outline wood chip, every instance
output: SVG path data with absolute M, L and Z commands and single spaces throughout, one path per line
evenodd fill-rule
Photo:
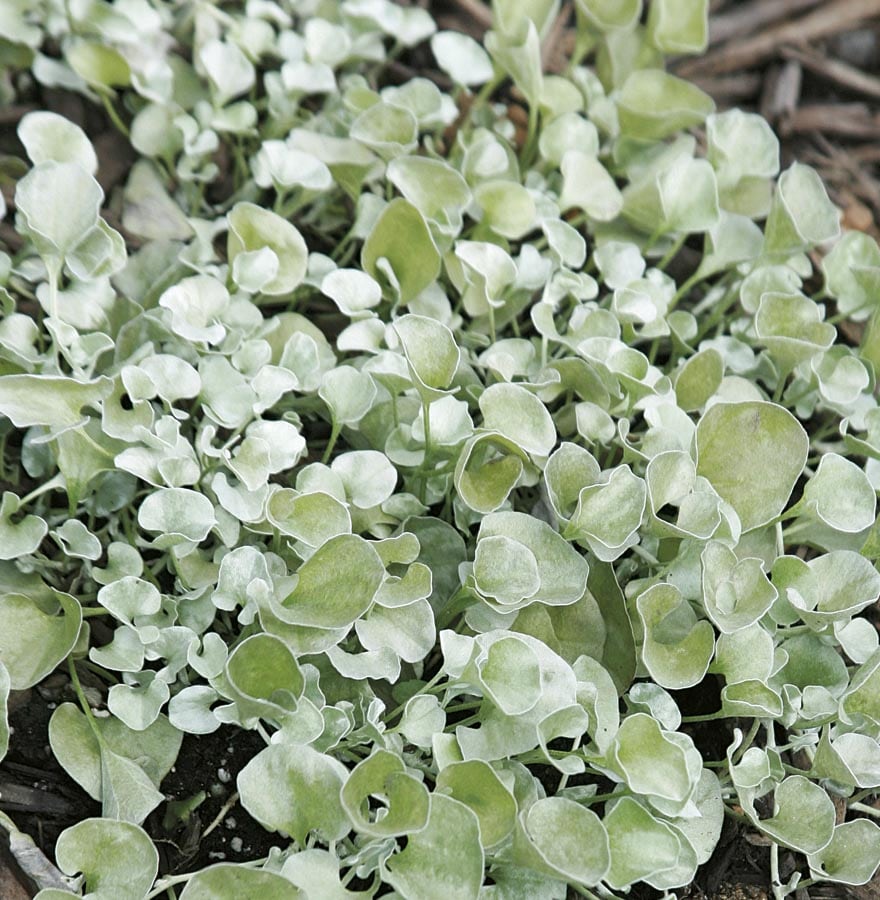
M 880 98 L 880 79 L 850 65 L 822 54 L 808 47 L 787 46 L 782 48 L 782 55 L 789 60 L 796 60 L 806 68 L 848 89 L 876 98 Z
M 721 43 L 735 37 L 739 38 L 750 35 L 760 29 L 817 5 L 823 0 L 753 0 L 751 2 L 736 6 L 729 12 L 710 17 L 709 32 L 709 46 Z
M 677 74 L 686 78 L 698 73 L 721 74 L 755 67 L 776 55 L 781 45 L 786 44 L 810 42 L 845 31 L 875 16 L 880 15 L 880 0 L 835 0 L 835 2 L 825 3 L 805 16 L 770 28 L 744 40 L 733 40 L 700 58 L 680 64 L 677 68 Z
M 857 103 L 846 104 L 824 103 L 815 103 L 802 106 L 793 111 L 780 122 L 779 130 L 782 137 L 797 133 L 808 133 L 819 132 L 863 139 L 880 139 L 880 111 L 874 112 L 867 104 Z
M 730 76 L 710 77 L 695 77 L 693 81 L 699 88 L 713 97 L 719 106 L 734 105 L 747 99 L 753 98 L 760 93 L 763 82 L 762 74 L 755 72 L 743 72 L 745 73 Z

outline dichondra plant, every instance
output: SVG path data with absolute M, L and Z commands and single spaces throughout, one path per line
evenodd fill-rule
M 614 897 L 643 882 L 672 898 L 714 854 L 726 813 L 763 837 L 776 899 L 816 881 L 864 885 L 880 864 L 880 651 L 873 613 L 880 589 L 876 488 L 880 481 L 880 421 L 874 369 L 880 361 L 880 248 L 864 233 L 839 234 L 839 217 L 815 171 L 796 162 L 780 173 L 778 141 L 758 115 L 716 110 L 705 92 L 666 71 L 664 57 L 704 50 L 708 0 L 576 0 L 576 48 L 564 71 L 548 73 L 540 54 L 560 6 L 552 0 L 496 0 L 485 43 L 437 27 L 427 11 L 382 0 L 252 0 L 217 5 L 196 0 L 8 0 L 0 6 L 0 91 L 8 102 L 53 88 L 72 93 L 130 142 L 135 162 L 106 195 L 96 133 L 53 111 L 29 111 L 17 124 L 21 153 L 2 165 L 10 202 L 0 262 L 0 756 L 16 749 L 7 700 L 61 668 L 70 684 L 48 727 L 55 759 L 102 809 L 62 832 L 54 853 L 68 887 L 44 887 L 38 899 L 399 898 L 419 899 Z M 186 874 L 159 871 L 163 783 L 182 745 L 225 726 L 259 733 L 266 744 L 236 774 L 241 807 L 266 830 L 267 856 L 238 855 Z M 401 78 L 394 60 L 418 46 L 433 53 L 433 77 Z M 841 318 L 865 324 L 859 346 L 837 334 Z M 795 863 L 782 880 L 781 852 Z

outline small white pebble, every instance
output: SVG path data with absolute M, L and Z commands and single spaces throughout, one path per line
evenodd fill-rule
M 224 820 L 225 827 L 231 830 L 235 828 L 237 824 L 235 818 L 230 816 Z
M 217 771 L 217 775 L 220 782 L 224 784 L 228 783 L 232 779 L 229 773 L 226 769 L 221 767 Z
M 238 853 L 242 851 L 243 846 L 243 842 L 240 837 L 236 836 L 231 839 L 230 843 L 230 847 L 233 852 Z
M 212 851 L 208 853 L 209 858 L 219 859 L 221 860 L 226 858 L 226 853 L 221 851 Z

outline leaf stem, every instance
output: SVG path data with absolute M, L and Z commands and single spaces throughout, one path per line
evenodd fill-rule
M 19 509 L 46 493 L 58 489 L 63 489 L 65 485 L 65 480 L 62 473 L 58 473 L 49 480 L 40 485 L 19 500 Z
M 124 137 L 129 138 L 130 134 L 129 128 L 125 124 L 120 117 L 112 102 L 108 93 L 103 90 L 99 92 L 103 106 L 108 116 L 113 124 Z
M 328 442 L 321 460 L 322 464 L 327 465 L 333 450 L 341 432 L 341 425 L 334 419 L 331 426 L 331 431 Z
M 688 237 L 688 233 L 684 232 L 680 237 L 675 240 L 668 250 L 657 264 L 656 267 L 664 272 L 668 265 L 674 258 L 682 248 Z

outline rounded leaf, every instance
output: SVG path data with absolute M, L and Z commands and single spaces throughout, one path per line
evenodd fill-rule
M 348 775 L 346 768 L 337 760 L 306 745 L 292 746 L 283 744 L 272 744 L 256 755 L 238 775 L 237 784 L 243 808 L 268 830 L 287 832 L 303 846 L 309 833 L 315 831 L 326 841 L 340 840 L 350 829 L 350 824 L 339 800 L 339 793 Z
M 106 819 L 86 819 L 67 829 L 59 836 L 55 855 L 59 867 L 69 875 L 84 873 L 88 894 L 97 898 L 125 900 L 141 900 L 151 888 L 158 870 L 159 856 L 151 839 L 143 829 L 134 824 Z
M 781 406 L 764 401 L 747 401 L 731 403 L 719 403 L 711 407 L 700 420 L 696 430 L 697 472 L 708 480 L 720 496 L 732 506 L 741 520 L 743 531 L 748 531 L 766 524 L 782 512 L 805 465 L 809 446 L 807 434 L 793 415 Z
M 388 859 L 383 867 L 385 880 L 403 896 L 411 900 L 477 900 L 483 879 L 484 859 L 480 843 L 479 821 L 476 814 L 462 803 L 443 794 L 433 793 L 430 797 L 430 809 L 427 823 L 424 828 L 409 835 L 406 848 Z
M 271 250 L 277 260 L 277 267 L 258 289 L 263 293 L 270 295 L 289 294 L 301 283 L 306 273 L 308 257 L 308 249 L 302 236 L 293 224 L 275 213 L 248 202 L 240 202 L 229 212 L 227 218 L 229 225 L 227 252 L 230 265 L 234 265 L 239 254 L 257 252 L 266 249 Z
M 452 763 L 442 768 L 437 778 L 435 789 L 438 793 L 447 794 L 470 808 L 478 816 L 481 842 L 485 849 L 498 844 L 511 834 L 515 826 L 517 810 L 516 800 L 491 766 L 484 761 L 476 759 Z
M 157 533 L 160 536 L 154 539 L 154 546 L 160 549 L 166 549 L 175 545 L 187 542 L 197 543 L 205 539 L 216 522 L 213 504 L 204 494 L 184 488 L 160 488 L 147 496 L 138 510 L 138 524 L 146 531 Z
M 82 129 L 74 123 L 60 115 L 47 111 L 35 111 L 27 114 L 20 120 L 17 131 L 19 137 L 31 161 L 36 165 L 48 161 L 54 161 L 60 163 L 75 163 L 82 167 L 88 174 L 95 175 L 98 167 L 97 157 L 91 143 Z
M 479 43 L 466 34 L 455 31 L 440 31 L 431 38 L 431 49 L 440 68 L 448 74 L 456 84 L 467 86 L 477 86 L 490 80 L 493 73 L 492 63 L 487 53 Z
M 203 869 L 197 872 L 188 880 L 184 889 L 180 896 L 180 900 L 239 900 L 246 897 L 258 897 L 262 900 L 303 900 L 307 895 L 282 875 L 271 871 L 248 868 L 234 863 L 221 863 Z
M 398 836 L 414 833 L 425 827 L 429 813 L 429 793 L 423 783 L 408 772 L 401 758 L 390 751 L 377 748 L 371 756 L 361 762 L 353 769 L 340 794 L 341 803 L 357 832 L 376 837 Z M 377 815 L 370 810 L 370 797 L 384 797 L 383 815 Z
M 440 271 L 441 258 L 424 218 L 417 208 L 404 198 L 397 198 L 387 205 L 377 219 L 362 248 L 361 263 L 364 270 L 377 281 L 393 279 L 393 286 L 399 294 L 400 301 L 405 304 L 412 300 L 436 279 Z

